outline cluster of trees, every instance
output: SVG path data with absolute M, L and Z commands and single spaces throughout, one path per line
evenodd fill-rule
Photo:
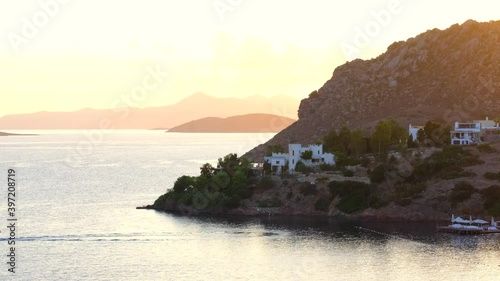
M 342 127 L 339 131 L 333 130 L 323 137 L 323 147 L 324 151 L 335 153 L 336 158 L 351 157 L 358 157 L 363 155 L 366 153 L 375 152 L 377 153 L 386 152 L 396 144 L 405 143 L 407 136 L 407 130 L 401 126 L 398 122 L 392 119 L 388 119 L 377 122 L 375 129 L 371 135 L 366 135 L 361 129 L 351 130 L 346 127 Z
M 410 133 L 407 143 L 409 148 L 417 147 L 420 145 L 426 145 L 431 146 L 442 147 L 447 145 L 451 143 L 450 137 L 450 133 L 451 127 L 445 126 L 440 123 L 432 121 L 427 121 L 423 129 L 418 130 L 416 139 L 413 139 L 413 137 Z
M 200 166 L 200 176 L 181 176 L 175 182 L 173 188 L 169 190 L 155 201 L 154 206 L 158 208 L 162 208 L 167 200 L 171 200 L 177 204 L 182 204 L 200 209 L 224 207 L 225 208 L 235 208 L 239 206 L 241 200 L 250 197 L 249 184 L 254 176 L 250 168 L 250 162 L 245 158 L 238 157 L 237 154 L 229 154 L 222 158 L 219 158 L 217 168 L 208 163 Z

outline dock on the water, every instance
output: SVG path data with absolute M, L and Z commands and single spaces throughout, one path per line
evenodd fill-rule
M 493 230 L 469 228 L 459 228 L 447 226 L 438 226 L 437 229 L 438 232 L 449 233 L 451 233 L 463 235 L 478 235 L 487 234 L 500 233 L 500 230 Z

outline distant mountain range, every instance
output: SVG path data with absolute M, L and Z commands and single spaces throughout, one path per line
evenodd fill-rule
M 172 128 L 167 132 L 188 132 L 211 133 L 233 133 L 256 132 L 278 132 L 284 129 L 296 121 L 296 120 L 286 117 L 269 114 L 248 114 L 246 115 L 233 116 L 227 118 L 209 117 L 196 120 Z
M 190 121 L 210 116 L 224 118 L 237 115 L 259 113 L 279 115 L 290 118 L 297 118 L 297 111 L 300 101 L 287 96 L 277 96 L 270 98 L 259 96 L 254 96 L 243 98 L 217 98 L 201 93 L 196 93 L 175 104 L 159 107 L 137 108 L 97 109 L 84 109 L 72 112 L 41 112 L 25 114 L 6 115 L 0 118 L 0 130 L 39 129 L 142 129 L 171 128 Z

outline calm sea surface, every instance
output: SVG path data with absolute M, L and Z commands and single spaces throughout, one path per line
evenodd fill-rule
M 270 217 L 256 218 L 230 218 L 184 217 L 148 210 L 135 210 L 136 206 L 151 203 L 171 186 L 177 177 L 184 174 L 198 175 L 200 165 L 206 162 L 215 163 L 217 158 L 231 152 L 243 153 L 273 136 L 268 134 L 167 134 L 157 131 L 127 131 L 85 135 L 80 132 L 41 131 L 38 137 L 0 137 L 0 232 L 0 280 L 474 280 L 500 280 L 500 235 L 468 237 L 434 233 L 434 223 L 365 223 L 323 219 Z M 16 204 L 16 275 L 7 272 L 7 181 L 7 169 L 15 169 L 17 181 Z

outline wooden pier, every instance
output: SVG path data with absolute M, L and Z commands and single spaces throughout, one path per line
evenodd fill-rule
M 451 233 L 463 235 L 480 235 L 487 234 L 500 233 L 500 230 L 492 230 L 478 229 L 462 228 L 458 228 L 446 226 L 437 226 L 437 231 L 440 232 L 447 233 Z

